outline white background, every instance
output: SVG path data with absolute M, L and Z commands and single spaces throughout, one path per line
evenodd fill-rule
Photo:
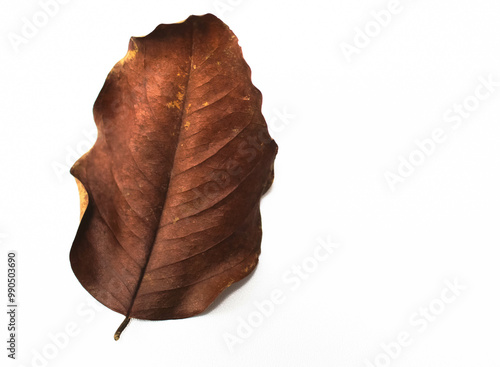
M 0 206 L 1 274 L 6 274 L 6 251 L 17 250 L 19 261 L 19 359 L 13 362 L 6 359 L 5 281 L 0 281 L 1 365 L 18 366 L 320 366 L 468 366 L 500 366 L 499 224 L 500 220 L 500 87 L 479 103 L 458 128 L 442 116 L 466 100 L 473 104 L 480 77 L 500 81 L 500 2 L 493 0 L 403 0 L 389 22 L 377 29 L 372 12 L 388 10 L 388 1 L 339 0 L 321 1 L 208 0 L 204 1 L 67 1 L 17 52 L 8 37 L 22 35 L 23 17 L 31 20 L 42 8 L 38 1 L 0 1 L 0 111 Z M 273 190 L 262 201 L 264 236 L 260 264 L 251 277 L 224 294 L 207 313 L 190 319 L 159 322 L 133 321 L 117 343 L 112 335 L 124 317 L 103 307 L 91 312 L 94 299 L 83 289 L 71 271 L 68 255 L 79 221 L 79 198 L 69 167 L 92 144 L 85 133 L 95 130 L 91 108 L 110 69 L 126 53 L 129 37 L 146 35 L 161 23 L 180 22 L 192 14 L 216 13 L 236 33 L 253 73 L 253 80 L 264 96 L 263 111 L 279 147 Z M 447 136 L 392 190 L 385 177 L 389 171 L 397 175 L 401 159 L 422 158 L 415 141 L 429 139 L 437 128 Z M 273 288 L 283 292 L 284 300 L 270 315 L 259 318 L 254 302 L 269 300 Z M 373 36 L 348 60 L 342 48 L 367 26 Z M 440 301 L 448 280 L 466 286 L 449 304 Z M 320 261 L 313 258 L 319 242 L 330 240 L 340 246 Z M 238 331 L 239 324 L 250 317 L 260 322 L 247 336 Z M 391 344 L 405 331 L 412 341 L 400 348 Z M 307 267 L 302 281 L 290 273 L 294 265 Z M 231 334 L 243 341 L 230 349 L 223 337 Z M 432 304 L 432 323 L 419 315 Z M 77 336 L 60 336 L 68 326 L 77 328 Z M 388 357 L 382 345 L 392 345 L 392 357 Z M 50 335 L 59 335 L 60 347 L 50 340 Z M 285 111 L 289 116 L 285 125 L 279 116 Z

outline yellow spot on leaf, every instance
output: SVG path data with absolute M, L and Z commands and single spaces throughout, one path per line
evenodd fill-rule
M 183 102 L 179 100 L 175 100 L 170 102 L 169 102 L 166 104 L 167 108 L 174 108 L 181 109 L 181 102 Z
M 189 120 L 188 122 L 187 120 L 184 125 L 185 129 L 187 130 L 189 128 L 190 124 Z
M 208 102 L 204 102 L 203 105 L 204 106 L 208 106 Z
M 173 101 L 167 103 L 166 106 L 168 108 L 176 108 L 180 110 L 182 107 L 182 103 L 184 99 L 185 95 L 184 90 L 185 92 L 185 86 L 181 85 L 179 87 L 180 91 L 178 93 L 177 91 L 176 97 L 177 99 Z

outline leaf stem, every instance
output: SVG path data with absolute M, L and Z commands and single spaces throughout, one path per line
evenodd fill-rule
M 117 342 L 120 338 L 121 334 L 127 326 L 129 323 L 131 319 L 130 317 L 126 317 L 125 319 L 118 328 L 114 335 L 115 342 L 116 340 Z

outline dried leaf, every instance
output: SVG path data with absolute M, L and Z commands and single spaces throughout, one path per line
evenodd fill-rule
M 83 286 L 98 300 L 109 308 L 126 316 L 124 323 L 117 333 L 116 338 L 131 318 L 154 320 L 186 318 L 203 312 L 225 288 L 248 275 L 257 265 L 261 240 L 260 198 L 269 188 L 273 179 L 273 164 L 278 147 L 270 137 L 261 110 L 262 97 L 251 81 L 250 70 L 243 58 L 235 36 L 223 22 L 211 14 L 203 16 L 191 16 L 184 23 L 160 25 L 148 37 L 131 37 L 128 53 L 110 72 L 94 106 L 94 116 L 99 134 L 94 147 L 76 162 L 71 171 L 79 184 L 83 216 L 69 256 L 73 271 Z

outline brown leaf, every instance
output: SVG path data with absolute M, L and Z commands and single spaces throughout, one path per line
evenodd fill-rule
M 261 228 L 259 200 L 272 184 L 274 160 L 278 147 L 270 137 L 261 111 L 262 95 L 251 83 L 250 69 L 244 60 L 236 37 L 223 22 L 211 14 L 203 16 L 191 16 L 184 23 L 160 25 L 148 37 L 131 37 L 128 53 L 110 72 L 94 106 L 94 116 L 99 134 L 94 147 L 76 162 L 71 171 L 79 183 L 83 215 L 70 255 L 73 271 L 83 286 L 98 300 L 109 308 L 126 316 L 125 326 L 130 318 L 154 320 L 186 318 L 203 312 L 225 288 L 248 275 L 256 266 L 260 252 Z

